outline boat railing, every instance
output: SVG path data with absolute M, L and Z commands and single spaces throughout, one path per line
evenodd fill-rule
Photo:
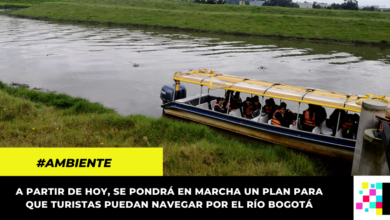
M 186 98 L 185 101 L 194 107 L 210 111 L 214 111 L 214 106 L 217 97 L 206 94 L 201 94 L 201 101 L 199 105 L 199 100 L 200 94 L 194 96 Z M 337 131 L 335 135 L 333 136 L 333 132 L 332 129 L 326 126 L 326 118 L 320 126 L 316 126 L 311 132 L 305 131 L 298 129 L 300 123 L 301 115 L 300 113 L 298 116 L 298 122 L 295 126 L 291 124 L 287 129 L 298 130 L 302 132 L 317 134 L 317 135 L 332 136 L 336 138 L 339 139 L 345 139 L 342 134 L 341 130 Z M 272 125 L 272 119 L 268 119 L 267 115 L 262 117 L 261 114 L 257 117 L 249 119 L 242 117 L 241 113 L 239 109 L 229 112 L 228 115 L 232 117 L 236 117 L 255 122 L 263 124 L 267 124 Z M 177 100 L 178 102 L 182 102 L 182 100 Z M 190 103 L 197 103 L 194 105 Z M 224 114 L 223 112 L 219 114 Z M 210 106 L 209 104 L 210 101 Z M 260 116 L 260 121 L 259 119 Z M 390 133 L 389 136 L 390 138 Z

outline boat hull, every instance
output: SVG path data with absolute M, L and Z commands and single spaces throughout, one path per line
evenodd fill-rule
M 341 139 L 328 136 L 320 135 L 308 132 L 270 125 L 264 123 L 260 123 L 246 119 L 232 116 L 209 110 L 199 108 L 180 103 L 171 102 L 162 106 L 165 114 L 174 116 L 186 119 L 233 132 L 255 138 L 274 143 L 286 146 L 300 150 L 318 154 L 350 161 L 353 161 L 355 140 Z

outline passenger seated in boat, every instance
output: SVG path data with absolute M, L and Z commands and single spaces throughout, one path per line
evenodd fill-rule
M 283 106 L 281 104 L 275 112 L 272 119 L 271 124 L 274 125 L 278 126 L 289 127 L 290 123 L 289 122 L 286 118 L 286 108 Z M 295 119 L 292 124 L 294 125 L 296 124 Z
M 322 123 L 326 120 L 327 116 L 327 114 L 325 108 L 321 106 L 315 105 L 315 110 L 316 120 L 316 124 L 317 126 L 321 126 Z
M 254 118 L 258 116 L 259 116 L 261 108 L 261 105 L 259 101 L 259 97 L 257 95 L 255 96 L 251 99 L 251 101 L 253 105 L 252 118 Z
M 231 101 L 230 110 L 240 109 L 238 108 L 240 108 L 242 104 L 241 97 L 240 99 L 239 95 L 236 95 L 237 93 L 233 96 L 232 97 Z
M 316 123 L 315 116 L 316 118 L 315 109 L 316 111 L 315 105 L 309 104 L 309 108 L 303 112 L 302 117 L 301 115 L 301 120 L 302 124 L 300 125 L 299 126 L 300 129 L 305 131 L 312 132 L 312 130 L 316 127 Z
M 217 101 L 214 106 L 214 110 L 218 112 L 225 113 L 227 113 L 227 108 L 225 108 L 222 106 L 225 100 L 223 99 L 225 98 L 217 98 Z M 227 107 L 231 106 L 230 105 L 230 103 L 227 103 Z
M 355 113 L 354 115 L 350 114 L 346 114 L 344 120 L 339 124 L 341 124 L 340 129 L 342 132 L 342 137 L 345 138 L 351 139 L 355 139 L 356 135 L 357 135 L 358 125 L 360 117 L 359 115 Z
M 243 104 L 241 99 L 240 96 L 240 92 L 236 92 L 232 98 L 233 98 L 231 104 L 231 109 L 239 110 L 242 117 L 243 117 L 242 105 Z
M 347 114 L 345 110 L 343 110 L 335 109 L 331 115 L 330 116 L 329 124 L 327 124 L 327 128 L 328 127 L 332 128 L 333 134 L 332 132 L 332 136 L 335 136 L 337 129 L 338 131 L 341 126 L 341 122 L 342 124 L 345 120 L 346 114 Z M 340 114 L 340 123 L 337 122 L 339 121 L 339 112 Z M 339 127 L 337 128 L 336 129 L 338 123 Z M 340 112 L 341 110 L 341 114 Z
M 353 139 L 357 132 L 358 125 L 355 121 L 357 117 L 360 117 L 356 114 L 354 115 L 348 114 L 347 114 L 344 121 L 341 125 L 340 131 L 341 129 L 343 138 Z
M 284 102 L 282 102 L 280 106 L 284 108 L 285 110 L 286 108 L 284 116 L 285 120 L 287 120 L 289 124 L 293 124 L 294 125 L 296 124 L 296 120 L 297 116 L 294 112 L 289 109 L 287 109 L 287 104 Z
M 262 109 L 262 116 L 268 115 L 268 119 L 271 119 L 272 118 L 275 111 L 276 111 L 276 107 L 275 103 L 272 98 L 271 99 L 267 99 L 265 100 L 265 104 Z
M 253 103 L 251 102 L 251 98 L 249 97 L 247 97 L 245 102 L 243 104 L 244 118 L 251 119 L 252 119 Z

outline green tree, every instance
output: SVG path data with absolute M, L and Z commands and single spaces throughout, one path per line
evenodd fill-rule
M 337 9 L 335 10 L 339 9 L 343 9 L 342 5 L 340 4 L 332 3 L 331 5 L 331 9 Z
M 342 4 L 342 8 L 346 10 L 358 10 L 358 1 L 356 0 L 344 0 L 344 3 Z
M 312 8 L 317 9 L 321 9 L 322 7 L 318 4 L 320 3 L 314 2 L 313 1 L 313 5 Z
M 377 9 L 377 7 L 373 6 L 366 6 L 364 7 L 360 10 L 372 11 L 376 11 Z
M 299 5 L 296 3 L 292 3 L 292 6 L 291 7 L 295 8 L 299 8 Z

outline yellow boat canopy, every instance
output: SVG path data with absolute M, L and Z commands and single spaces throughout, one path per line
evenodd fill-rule
M 310 104 L 356 112 L 360 112 L 361 108 L 361 104 L 363 100 L 374 100 L 383 102 L 389 104 L 390 100 L 390 95 L 383 96 L 365 95 L 367 96 L 349 95 L 310 88 L 306 88 L 262 81 L 232 76 L 217 74 L 212 70 L 208 72 L 205 68 L 204 70 L 189 71 L 188 73 L 176 72 L 174 76 L 174 80 L 196 84 L 209 87 L 211 89 L 223 89 L 262 96 Z M 388 110 L 390 110 L 390 105 L 388 105 Z

